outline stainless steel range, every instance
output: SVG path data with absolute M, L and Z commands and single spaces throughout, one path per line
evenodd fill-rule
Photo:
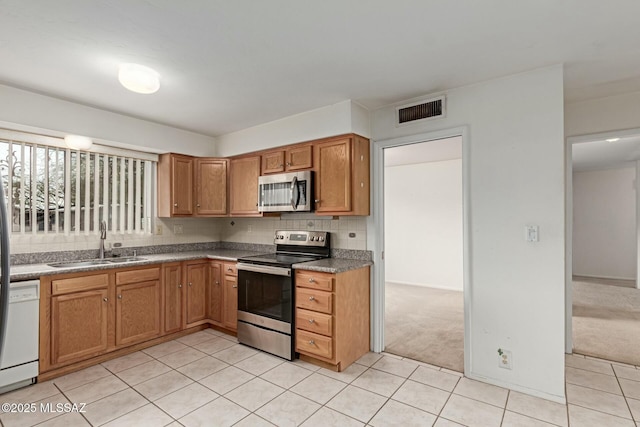
M 275 237 L 276 253 L 265 254 L 238 259 L 238 317 L 237 336 L 239 342 L 292 361 L 295 355 L 293 334 L 295 330 L 294 319 L 295 296 L 294 289 L 294 273 L 293 264 L 328 258 L 330 254 L 330 233 L 318 231 L 276 231 Z

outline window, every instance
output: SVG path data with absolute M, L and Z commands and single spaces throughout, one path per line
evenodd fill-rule
M 0 131 L 0 175 L 6 197 L 11 232 L 21 234 L 30 233 L 85 234 L 98 233 L 100 222 L 105 221 L 109 231 L 124 233 L 151 233 L 151 210 L 155 156 L 131 151 L 102 147 L 89 151 L 72 150 L 65 147 L 61 139 L 9 131 Z

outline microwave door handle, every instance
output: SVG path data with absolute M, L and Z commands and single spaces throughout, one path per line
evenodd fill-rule
M 294 211 L 297 210 L 297 197 L 294 197 L 294 191 L 297 191 L 297 178 L 295 175 L 292 180 L 291 187 L 291 206 Z

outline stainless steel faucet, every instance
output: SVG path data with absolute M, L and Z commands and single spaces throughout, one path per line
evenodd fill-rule
M 99 257 L 100 259 L 104 259 L 105 255 L 105 249 L 104 244 L 106 237 L 107 228 L 106 221 L 102 221 L 100 224 L 100 240 Z

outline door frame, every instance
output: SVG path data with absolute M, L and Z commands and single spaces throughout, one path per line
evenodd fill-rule
M 565 353 L 572 354 L 573 350 L 572 309 L 572 297 L 573 255 L 572 251 L 573 245 L 573 167 L 572 160 L 573 144 L 601 141 L 611 138 L 620 138 L 640 135 L 640 128 L 617 130 L 570 137 L 566 138 L 565 159 L 565 279 Z M 640 288 L 640 186 L 636 185 L 636 233 L 637 237 L 636 250 L 636 255 L 638 268 L 636 274 L 636 288 Z M 636 163 L 636 184 L 640 177 L 640 163 Z
M 464 310 L 464 373 L 471 371 L 471 318 L 472 294 L 471 266 L 472 268 L 470 223 L 471 215 L 470 190 L 470 151 L 469 130 L 468 126 L 460 126 L 441 130 L 388 139 L 374 140 L 371 148 L 372 152 L 372 173 L 373 181 L 371 197 L 373 202 L 372 215 L 368 217 L 367 222 L 368 249 L 373 251 L 374 266 L 372 270 L 371 307 L 371 349 L 375 352 L 384 352 L 385 275 L 384 256 L 384 149 L 394 147 L 460 136 L 462 141 L 463 229 L 463 288 Z

